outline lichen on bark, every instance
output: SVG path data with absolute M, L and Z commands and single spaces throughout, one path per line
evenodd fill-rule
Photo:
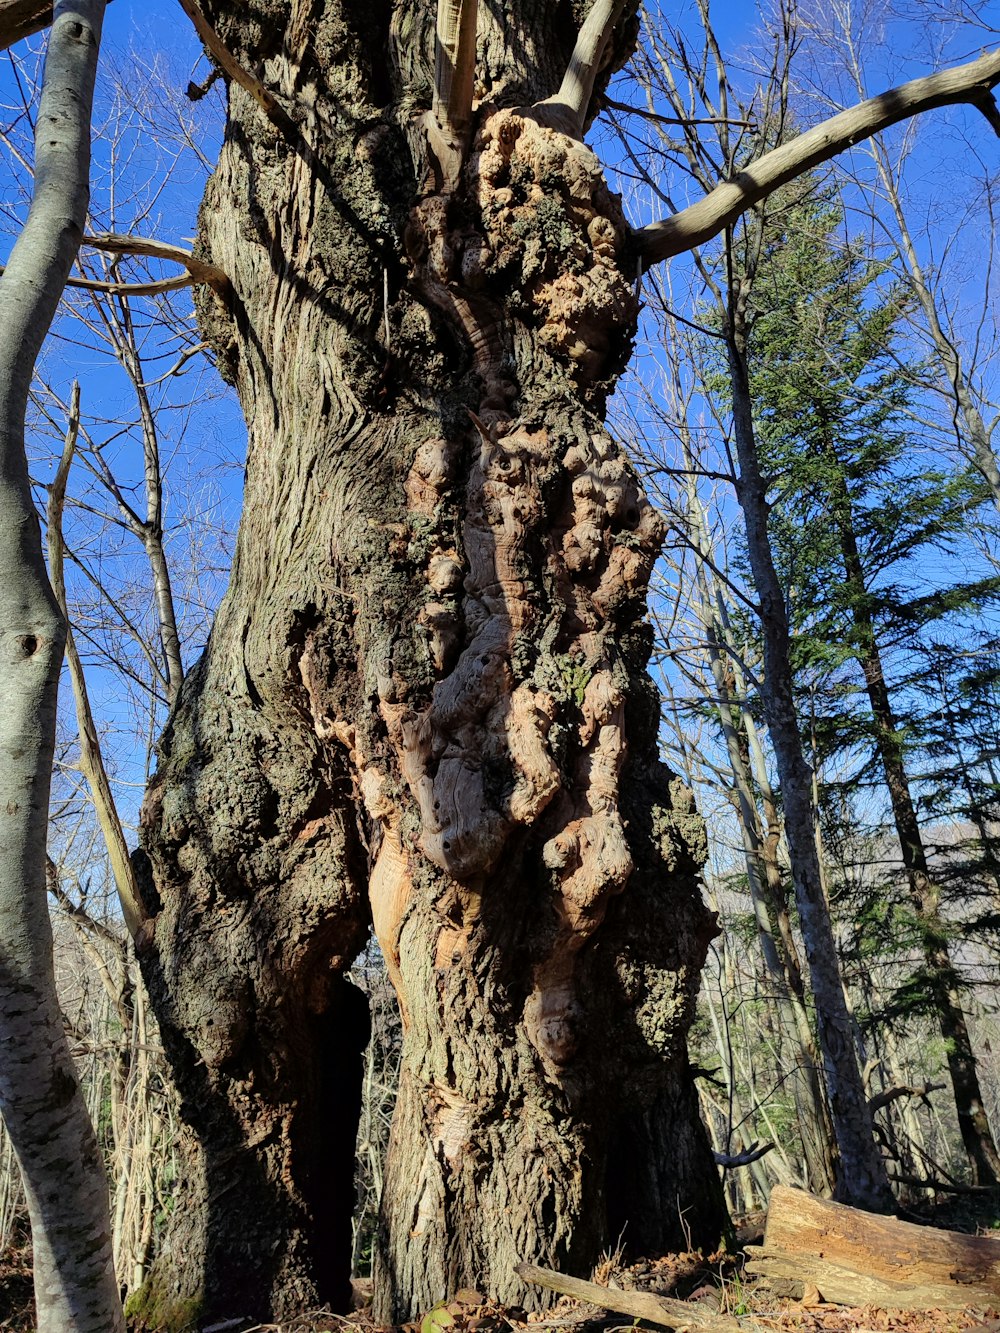
M 365 1026 L 341 977 L 372 922 L 392 974 L 406 1033 L 378 1243 L 379 1313 L 407 1318 L 464 1284 L 531 1304 L 512 1267 L 526 1256 L 584 1272 L 625 1219 L 635 1246 L 681 1238 L 676 1198 L 695 1196 L 694 1235 L 714 1240 L 721 1223 L 715 1177 L 688 1076 L 684 1041 L 712 921 L 698 897 L 698 821 L 657 756 L 658 704 L 645 671 L 651 643 L 643 601 L 664 528 L 603 421 L 603 402 L 628 351 L 636 317 L 620 208 L 589 149 L 556 127 L 540 101 L 558 86 L 572 34 L 551 7 L 521 0 L 505 23 L 481 14 L 476 120 L 464 168 L 443 192 L 425 105 L 433 51 L 424 6 L 257 2 L 260 31 L 220 0 L 205 8 L 237 56 L 284 99 L 301 140 L 283 141 L 240 88 L 231 88 L 226 142 L 202 210 L 200 246 L 232 280 L 232 305 L 201 298 L 201 322 L 238 390 L 249 424 L 246 499 L 231 584 L 201 665 L 190 674 L 165 738 L 143 818 L 152 910 L 144 962 L 206 1172 L 186 1233 L 215 1220 L 203 1277 L 207 1315 L 227 1314 L 237 1284 L 249 1315 L 280 1315 L 312 1292 L 336 1299 L 329 1251 L 350 1209 L 350 1187 L 327 1142 L 353 1115 L 357 1050 Z M 245 1271 L 268 1226 L 273 1256 L 256 1278 Z M 245 1235 L 246 1191 L 269 1221 Z M 395 55 L 388 77 L 368 62 L 387 42 Z M 622 1135 L 636 1154 L 630 1170 L 619 1160 Z M 219 1291 L 226 1263 L 240 1278 Z

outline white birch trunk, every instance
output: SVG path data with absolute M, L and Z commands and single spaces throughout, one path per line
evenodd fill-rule
M 37 123 L 34 195 L 28 219 L 0 283 L 0 605 L 0 1051 L 0 1105 L 24 1178 L 32 1228 L 38 1333 L 118 1333 L 124 1326 L 112 1267 L 106 1178 L 64 1035 L 54 984 L 51 931 L 46 904 L 45 852 L 58 680 L 66 629 L 46 576 L 24 449 L 24 418 L 33 367 L 82 237 L 88 202 L 90 115 L 104 0 L 61 0 L 56 5 Z

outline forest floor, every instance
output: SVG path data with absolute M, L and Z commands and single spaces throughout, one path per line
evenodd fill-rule
M 1000 1309 L 959 1311 L 927 1310 L 919 1312 L 836 1305 L 815 1299 L 778 1298 L 763 1281 L 742 1275 L 743 1255 L 721 1253 L 707 1258 L 696 1254 L 675 1254 L 626 1266 L 609 1257 L 593 1275 L 597 1283 L 626 1290 L 645 1291 L 691 1302 L 693 1313 L 728 1315 L 747 1333 L 959 1333 L 965 1330 L 1000 1333 Z M 363 1303 L 371 1284 L 364 1280 L 355 1283 L 361 1308 L 347 1317 L 314 1310 L 283 1324 L 260 1324 L 238 1320 L 209 1325 L 199 1333 L 347 1333 L 559 1333 L 625 1333 L 634 1327 L 653 1328 L 563 1297 L 543 1315 L 486 1302 L 477 1293 L 464 1290 L 417 1322 L 389 1330 L 375 1323 Z M 0 1257 L 0 1329 L 5 1333 L 35 1333 L 30 1246 L 24 1245 Z M 737 1235 L 744 1246 L 761 1238 L 764 1214 L 744 1221 Z M 938 1224 L 975 1231 L 975 1218 L 949 1215 L 932 1219 Z

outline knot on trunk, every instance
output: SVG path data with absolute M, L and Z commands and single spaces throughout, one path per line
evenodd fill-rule
M 633 335 L 639 307 L 635 292 L 619 266 L 627 230 L 619 198 L 608 189 L 599 160 L 584 144 L 543 124 L 528 110 L 496 109 L 484 115 L 468 166 L 469 193 L 478 213 L 475 243 L 463 246 L 461 269 L 463 283 L 472 290 L 500 285 L 506 291 L 515 288 L 521 295 L 520 317 L 537 329 L 538 339 L 557 359 L 568 362 L 581 387 L 610 378 L 616 371 Z

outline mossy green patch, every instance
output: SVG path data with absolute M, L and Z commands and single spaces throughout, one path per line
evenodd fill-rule
M 185 1297 L 164 1290 L 161 1282 L 154 1271 L 137 1291 L 130 1296 L 126 1302 L 124 1312 L 131 1333 L 188 1333 L 196 1328 L 203 1305 L 203 1297 L 201 1293 Z

